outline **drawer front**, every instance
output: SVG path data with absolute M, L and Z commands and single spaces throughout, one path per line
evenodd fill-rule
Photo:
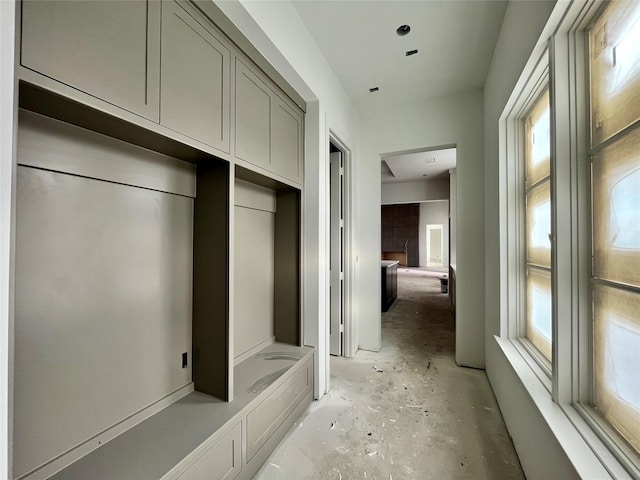
M 274 392 L 247 415 L 246 420 L 247 450 L 247 464 L 253 457 L 268 440 L 282 423 L 286 419 L 312 388 L 312 360 L 309 360 L 290 377 Z
M 180 480 L 231 480 L 237 477 L 241 470 L 241 421 L 235 427 L 204 453 L 201 457 L 196 460 L 194 464 L 179 477 Z

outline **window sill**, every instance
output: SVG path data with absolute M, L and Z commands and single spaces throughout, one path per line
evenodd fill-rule
M 500 338 L 494 336 L 496 342 L 530 397 L 548 427 L 562 448 L 566 456 L 580 477 L 586 479 L 601 479 L 632 480 L 631 476 L 612 454 L 605 444 L 600 440 L 578 412 L 574 406 L 566 404 L 559 405 L 552 400 L 550 393 L 550 381 L 547 377 L 547 386 L 540 378 L 540 372 L 535 372 L 536 367 L 535 362 L 532 358 L 525 360 L 527 353 L 517 339 Z
M 543 361 L 539 358 L 536 358 L 535 347 L 524 338 L 520 337 L 506 340 L 510 342 L 547 391 L 550 397 L 552 393 L 551 369 L 550 366 L 546 368 L 542 365 Z

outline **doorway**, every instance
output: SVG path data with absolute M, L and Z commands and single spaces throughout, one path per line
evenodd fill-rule
M 344 172 L 344 153 L 331 141 L 330 146 L 330 272 L 330 327 L 329 331 L 330 341 L 330 354 L 336 356 L 344 356 L 345 310 L 345 277 L 344 273 L 345 237 Z
M 444 257 L 444 237 L 443 233 L 444 229 L 442 224 L 428 224 L 426 227 L 426 237 L 427 267 L 436 268 L 442 268 L 444 265 L 443 261 Z

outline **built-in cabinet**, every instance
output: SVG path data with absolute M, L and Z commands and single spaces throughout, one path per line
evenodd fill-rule
M 241 59 L 237 57 L 235 68 L 236 87 L 235 94 L 236 115 L 235 120 L 235 152 L 237 157 L 273 172 L 295 182 L 301 182 L 301 164 L 298 159 L 302 157 L 303 118 L 300 111 L 293 108 L 276 93 L 258 73 L 248 67 Z
M 381 306 L 382 312 L 387 312 L 397 298 L 397 271 L 399 263 L 398 261 L 388 260 L 381 260 Z
M 236 157 L 261 167 L 268 168 L 270 164 L 271 135 L 270 130 L 270 124 L 272 96 L 268 87 L 257 75 L 243 64 L 240 60 L 236 60 L 235 67 L 236 72 L 235 109 L 235 153 Z
M 84 2 L 25 0 L 22 4 L 22 35 L 21 66 L 43 76 L 28 74 L 24 79 L 71 98 L 85 100 L 72 93 L 78 91 L 152 121 L 192 140 L 191 144 L 227 159 L 233 158 L 260 168 L 260 173 L 274 174 L 287 182 L 301 186 L 303 173 L 303 136 L 304 112 L 248 58 L 192 3 L 185 1 L 133 0 L 121 3 L 104 0 Z
M 292 107 L 277 94 L 272 103 L 271 120 L 271 167 L 271 171 L 297 183 L 301 183 L 301 164 L 299 160 L 303 155 L 303 144 L 302 140 L 303 130 L 303 119 L 300 111 Z
M 17 211 L 15 379 L 13 462 L 15 479 L 129 478 L 250 479 L 313 398 L 313 348 L 302 346 L 301 289 L 302 196 L 304 111 L 218 28 L 194 2 L 167 0 L 96 1 L 86 2 L 23 0 L 17 20 L 20 32 Z
M 160 124 L 225 152 L 229 154 L 230 61 L 231 53 L 212 33 L 213 26 L 207 24 L 207 20 L 195 9 L 185 10 L 184 6 L 174 2 L 164 2 L 162 11 L 161 92 L 161 107 Z
M 22 10 L 21 39 L 21 64 L 25 67 L 71 87 L 153 121 L 157 121 L 159 113 L 160 70 L 160 26 L 161 4 L 157 1 L 141 1 L 113 2 L 104 0 L 88 2 L 73 2 L 65 0 L 39 1 L 28 0 L 21 3 Z

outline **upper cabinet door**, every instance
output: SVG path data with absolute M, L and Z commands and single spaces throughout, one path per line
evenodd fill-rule
M 287 102 L 276 92 L 277 86 L 271 85 L 242 61 L 236 57 L 236 79 L 235 100 L 236 104 L 235 133 L 235 156 L 299 184 L 302 179 L 303 135 L 303 115 L 301 111 Z
M 159 107 L 160 2 L 152 0 L 111 1 L 107 0 L 81 1 L 52 0 L 46 1 L 23 0 L 22 5 L 22 36 L 21 65 L 110 103 L 157 122 Z
M 271 168 L 273 172 L 284 177 L 297 182 L 301 181 L 302 171 L 301 173 L 303 150 L 303 120 L 301 112 L 292 108 L 275 95 L 274 97 L 271 119 Z
M 235 156 L 243 160 L 268 169 L 270 165 L 270 149 L 271 141 L 270 132 L 272 93 L 265 83 L 243 64 L 240 59 L 236 58 L 236 83 L 235 100 L 236 104 L 235 133 Z
M 161 57 L 162 61 L 161 78 L 161 124 L 229 154 L 230 57 L 230 51 L 212 35 L 213 29 L 206 19 L 192 8 L 193 16 L 180 5 L 172 1 L 163 2 Z

